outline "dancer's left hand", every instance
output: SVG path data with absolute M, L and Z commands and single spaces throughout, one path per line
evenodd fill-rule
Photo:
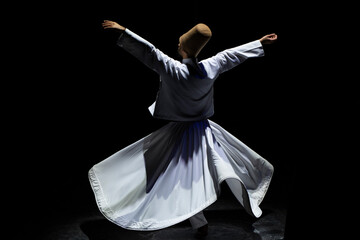
M 126 29 L 125 27 L 121 25 L 116 22 L 108 20 L 104 20 L 104 22 L 102 24 L 103 28 L 106 29 L 112 28 L 113 29 L 117 29 L 123 31 Z

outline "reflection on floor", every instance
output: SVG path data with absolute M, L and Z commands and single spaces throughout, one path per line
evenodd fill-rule
M 241 208 L 237 202 L 226 199 L 219 199 L 215 203 L 205 210 L 204 213 L 209 223 L 209 234 L 205 239 L 212 240 L 244 239 L 251 240 L 277 240 L 284 239 L 286 212 L 285 207 L 274 206 L 274 204 L 267 203 L 260 206 L 263 211 L 263 215 L 257 219 L 250 216 Z M 93 209 L 93 211 L 82 214 L 55 224 L 45 232 L 43 239 L 60 240 L 74 239 L 79 240 L 130 240 L 134 239 L 145 240 L 170 240 L 185 240 L 196 239 L 194 236 L 195 231 L 192 229 L 188 220 L 162 230 L 152 231 L 133 231 L 124 229 L 112 223 L 103 217 L 97 209 Z

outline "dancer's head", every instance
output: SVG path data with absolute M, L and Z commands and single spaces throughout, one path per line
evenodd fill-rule
M 179 39 L 178 50 L 179 54 L 184 58 L 190 58 L 197 57 L 200 52 L 202 49 L 210 39 L 212 35 L 210 28 L 206 25 L 202 23 L 199 23 L 187 32 L 182 35 Z

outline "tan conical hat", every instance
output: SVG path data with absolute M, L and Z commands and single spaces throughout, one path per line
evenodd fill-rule
M 181 36 L 179 40 L 181 45 L 184 50 L 189 56 L 190 57 L 196 57 L 202 49 L 210 39 L 212 35 L 210 28 L 206 25 L 202 23 L 199 23 L 187 32 Z

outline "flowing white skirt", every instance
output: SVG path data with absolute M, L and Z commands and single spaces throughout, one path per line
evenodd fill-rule
M 95 195 L 96 202 L 101 212 L 107 219 L 124 228 L 135 230 L 155 230 L 165 228 L 185 220 L 201 211 L 216 201 L 218 196 L 220 183 L 225 180 L 236 198 L 248 213 L 256 217 L 260 217 L 262 212 L 259 206 L 267 192 L 273 173 L 273 166 L 263 158 L 239 140 L 215 123 L 209 120 L 189 123 L 179 123 L 171 122 L 153 133 L 115 153 L 106 159 L 93 166 L 89 171 L 89 180 Z

